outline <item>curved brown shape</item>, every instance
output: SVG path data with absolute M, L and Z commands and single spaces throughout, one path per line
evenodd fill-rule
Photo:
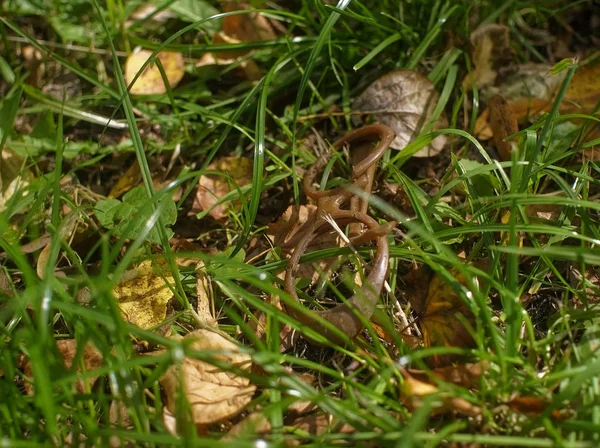
M 325 320 L 351 338 L 357 336 L 364 326 L 359 314 L 365 319 L 369 319 L 373 313 L 388 273 L 389 253 L 386 235 L 389 229 L 388 225 L 382 226 L 367 214 L 368 199 L 356 196 L 353 192 L 345 188 L 320 191 L 312 187 L 319 172 L 328 160 L 320 160 L 309 169 L 304 177 L 303 188 L 308 197 L 317 201 L 317 212 L 313 222 L 306 234 L 295 244 L 284 281 L 285 291 L 299 302 L 295 286 L 295 274 L 299 267 L 300 259 L 312 241 L 322 233 L 323 227 L 330 225 L 324 217 L 329 216 L 340 225 L 352 224 L 350 231 L 351 235 L 359 234 L 352 239 L 361 243 L 376 240 L 376 254 L 369 274 L 364 285 L 345 303 L 328 310 L 319 312 L 286 307 L 288 314 L 335 343 L 342 342 L 340 337 L 324 325 L 315 315 Z M 352 131 L 334 143 L 334 148 L 340 149 L 345 145 L 362 141 L 379 142 L 375 147 L 363 145 L 360 150 L 351 152 L 353 162 L 352 185 L 368 194 L 371 193 L 377 163 L 396 136 L 391 129 L 383 125 L 371 125 Z M 348 203 L 349 209 L 341 208 Z M 366 226 L 366 232 L 361 230 Z

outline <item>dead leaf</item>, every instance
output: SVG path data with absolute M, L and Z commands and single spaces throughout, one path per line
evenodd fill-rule
M 164 410 L 169 414 L 166 418 L 170 423 L 164 422 L 174 429 L 173 421 L 177 405 L 177 393 L 183 393 L 190 404 L 192 419 L 197 425 L 206 425 L 225 420 L 239 414 L 251 400 L 256 388 L 248 379 L 231 372 L 223 370 L 206 362 L 185 356 L 181 364 L 171 366 L 160 380 L 166 395 L 166 405 Z M 251 359 L 249 355 L 240 352 L 239 347 L 218 334 L 208 330 L 199 330 L 187 335 L 183 340 L 191 342 L 189 346 L 191 350 L 204 352 L 215 351 L 223 352 L 214 355 L 214 359 L 245 371 L 249 371 L 251 367 Z
M 112 188 L 107 198 L 118 198 L 139 184 L 142 179 L 142 176 L 140 166 L 136 159 L 125 172 L 118 180 L 117 182 Z
M 203 261 L 198 261 L 195 272 L 196 276 L 197 308 L 196 308 L 198 316 L 210 327 L 218 328 L 218 325 L 215 317 L 214 300 L 213 302 L 212 289 L 210 279 L 206 271 L 205 266 Z
M 381 77 L 371 84 L 353 103 L 352 110 L 365 115 L 372 115 L 375 120 L 390 127 L 397 133 L 391 147 L 400 150 L 404 148 L 421 133 L 424 127 L 428 125 L 439 99 L 439 95 L 433 83 L 426 77 L 414 71 L 401 69 L 393 71 Z M 432 141 L 430 145 L 418 151 L 414 157 L 429 157 L 438 154 L 443 148 L 447 140 L 445 136 L 440 136 Z M 447 120 L 442 116 L 435 123 L 432 130 L 441 129 L 447 127 Z M 358 125 L 362 120 L 356 116 L 352 121 Z
M 29 185 L 34 178 L 33 173 L 25 165 L 25 160 L 15 152 L 8 147 L 4 147 L 1 152 L 0 157 L 0 212 L 5 210 L 9 200 L 18 192 Z
M 490 124 L 492 129 L 495 146 L 500 156 L 503 161 L 511 161 L 511 154 L 514 142 L 504 141 L 507 137 L 519 131 L 517 119 L 509 103 L 501 95 L 494 95 L 490 100 L 488 107 L 489 108 Z
M 489 367 L 488 361 L 481 361 L 477 363 L 467 363 L 435 368 L 428 371 L 409 369 L 408 372 L 413 378 L 423 382 L 431 381 L 430 378 L 432 375 L 443 381 L 453 384 L 468 388 L 472 388 L 478 386 L 482 377 Z
M 193 213 L 209 210 L 208 214 L 216 220 L 223 220 L 227 218 L 227 210 L 232 207 L 235 209 L 239 207 L 239 201 L 224 203 L 215 206 L 219 200 L 230 192 L 235 189 L 234 185 L 241 187 L 252 182 L 252 161 L 245 157 L 240 157 L 226 156 L 218 159 L 209 165 L 208 169 L 222 173 L 230 177 L 230 178 L 214 174 L 207 174 L 200 177 L 198 186 L 192 208 Z
M 222 29 L 213 36 L 213 44 L 235 44 L 265 40 L 273 40 L 277 37 L 269 19 L 260 13 L 255 12 L 247 14 L 228 16 L 224 17 Z M 243 77 L 250 80 L 259 80 L 262 76 L 262 71 L 252 59 L 243 59 L 253 50 L 247 49 L 239 49 L 228 51 L 223 51 L 212 53 L 205 53 L 197 63 L 196 67 L 215 65 L 228 65 L 239 62 Z M 232 1 L 228 1 L 224 7 L 224 12 L 230 12 L 253 8 L 249 4 Z
M 166 87 L 163 81 L 160 71 L 154 62 L 147 66 L 131 88 L 130 93 L 136 95 L 141 95 L 162 94 L 166 92 Z M 163 66 L 165 74 L 171 88 L 173 88 L 182 80 L 184 73 L 184 61 L 182 53 L 162 51 L 157 56 Z M 153 53 L 147 50 L 140 50 L 131 54 L 127 59 L 125 67 L 125 76 L 128 86 L 144 64 Z
M 127 407 L 123 401 L 115 399 L 111 403 L 109 410 L 109 420 L 111 424 L 116 427 L 123 428 L 129 428 L 133 426 L 133 423 Z
M 527 415 L 539 416 L 544 412 L 549 405 L 549 403 L 537 397 L 529 396 L 516 396 L 506 403 L 514 412 Z M 566 414 L 555 408 L 551 413 L 552 419 L 559 420 L 569 418 L 569 415 Z
M 524 64 L 518 67 L 518 71 L 499 85 L 481 93 L 484 98 L 498 93 L 505 99 L 512 110 L 518 123 L 526 123 L 551 108 L 555 97 L 566 75 L 566 70 L 554 75 L 551 71 L 551 66 L 543 64 Z M 562 102 L 559 107 L 559 112 L 563 114 L 574 113 L 591 114 L 600 98 L 600 85 L 598 81 L 600 77 L 600 63 L 592 66 L 585 66 L 576 71 L 568 87 Z M 490 124 L 490 112 L 487 108 L 479 115 L 474 128 L 474 134 L 481 140 L 489 139 L 493 134 Z
M 511 63 L 513 54 L 510 44 L 509 30 L 507 26 L 493 23 L 489 23 L 481 25 L 470 34 L 470 42 L 472 46 L 471 59 L 475 69 L 463 80 L 463 87 L 469 91 L 472 87 L 473 81 L 479 89 L 489 86 L 494 85 L 498 75 L 498 68 L 507 66 Z
M 465 319 L 473 328 L 475 324 L 475 318 L 470 310 L 452 288 L 437 274 L 433 274 L 428 285 L 426 298 L 423 303 L 423 288 L 418 288 L 418 294 L 414 295 L 408 294 L 408 298 L 412 306 L 419 315 L 419 325 L 423 334 L 425 347 L 460 347 L 465 348 L 472 347 L 474 343 L 473 337 L 461 320 Z M 433 366 L 440 367 L 455 361 L 456 356 L 446 355 L 433 355 L 431 362 Z M 458 282 L 465 285 L 466 279 L 456 270 L 452 268 L 451 272 Z
M 409 410 L 414 411 L 422 406 L 424 397 L 431 395 L 437 394 L 438 398 L 432 405 L 432 415 L 438 415 L 453 412 L 463 415 L 474 417 L 482 414 L 482 410 L 463 398 L 450 396 L 446 393 L 441 393 L 437 387 L 431 384 L 415 379 L 406 370 L 400 369 L 404 380 L 400 388 L 402 401 Z
M 75 339 L 56 340 L 56 345 L 62 357 L 66 369 L 71 369 L 74 361 L 77 354 L 78 344 Z M 100 368 L 103 362 L 103 356 L 91 343 L 87 343 L 84 348 L 80 359 L 83 361 L 84 371 L 89 371 Z M 79 379 L 74 382 L 74 387 L 77 392 L 84 393 L 88 390 L 86 386 L 87 384 L 91 390 L 98 376 L 93 376 L 85 379 Z M 32 377 L 32 372 L 30 362 L 26 361 L 23 368 L 25 375 Z M 24 386 L 27 393 L 32 395 L 33 391 L 33 385 L 25 382 Z M 74 370 L 78 373 L 82 372 L 79 362 Z
M 7 297 L 13 297 L 13 294 L 11 286 L 12 283 L 10 279 L 7 274 L 6 274 L 2 268 L 0 268 L 0 297 L 4 296 Z
M 167 303 L 173 297 L 173 293 L 169 286 L 174 284 L 174 279 L 166 266 L 159 272 L 152 264 L 151 260 L 146 260 L 134 269 L 125 272 L 122 278 L 113 290 L 113 295 L 117 301 L 123 315 L 127 321 L 143 329 L 149 329 L 156 326 L 165 320 Z
M 129 28 L 137 21 L 145 20 L 143 27 L 147 29 L 152 29 L 157 27 L 169 20 L 177 17 L 176 14 L 168 9 L 163 9 L 157 12 L 157 6 L 151 3 L 144 3 L 137 8 L 129 17 L 125 24 L 125 28 Z
M 346 423 L 336 422 L 331 414 L 316 414 L 305 416 L 294 419 L 289 426 L 298 431 L 310 434 L 312 436 L 318 436 L 327 433 L 350 434 L 354 433 L 357 430 L 351 425 Z M 289 441 L 288 444 L 294 446 L 300 443 L 298 441 Z
M 242 42 L 248 42 L 266 40 L 275 40 L 277 37 L 269 19 L 265 17 L 262 13 L 254 12 L 248 14 L 228 16 L 223 19 L 222 31 L 227 35 L 236 39 Z M 252 9 L 254 7 L 243 2 L 229 1 L 224 6 L 224 12 L 229 12 Z
M 267 434 L 271 432 L 271 424 L 269 420 L 263 412 L 256 412 L 249 415 L 230 429 L 227 434 L 220 440 L 224 442 L 230 441 L 228 442 L 239 441 L 240 436 L 242 438 L 250 436 L 254 436 L 254 437 Z

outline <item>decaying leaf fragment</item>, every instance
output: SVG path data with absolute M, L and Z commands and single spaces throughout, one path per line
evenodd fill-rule
M 425 347 L 455 347 L 468 348 L 473 346 L 474 342 L 472 335 L 463 322 L 475 328 L 475 319 L 473 313 L 445 280 L 437 274 L 432 274 L 425 292 L 425 288 L 421 287 L 410 293 L 408 299 L 419 316 L 419 323 L 423 335 Z M 451 363 L 457 358 L 450 355 L 433 355 L 431 365 L 438 367 Z M 419 275 L 419 271 L 427 268 L 421 267 L 404 278 L 409 287 L 423 281 L 424 275 Z M 450 271 L 458 282 L 465 285 L 466 281 L 463 275 L 454 269 Z
M 166 392 L 166 405 L 164 409 L 164 417 L 172 429 L 176 413 L 178 394 L 183 393 L 188 401 L 191 409 L 192 420 L 197 425 L 206 425 L 225 420 L 240 413 L 251 400 L 256 388 L 249 380 L 234 373 L 197 359 L 186 357 L 180 364 L 171 366 L 163 376 L 160 381 Z M 251 359 L 249 355 L 240 352 L 239 347 L 218 334 L 208 330 L 199 330 L 189 334 L 184 338 L 183 342 L 191 342 L 189 346 L 190 350 L 201 352 L 215 352 L 214 359 L 238 369 L 248 371 L 251 367 Z
M 474 68 L 473 72 L 464 79 L 463 84 L 463 88 L 470 89 L 473 82 L 479 89 L 489 86 L 494 85 L 498 75 L 498 69 L 509 64 L 512 59 L 512 50 L 510 46 L 510 41 L 509 30 L 507 26 L 498 24 L 489 23 L 481 25 L 471 33 L 470 40 L 472 47 L 472 51 L 471 55 Z
M 228 208 L 236 206 L 240 201 L 224 203 L 215 206 L 219 200 L 230 192 L 235 189 L 235 185 L 241 187 L 252 182 L 252 161 L 245 157 L 240 157 L 226 156 L 218 159 L 208 166 L 209 170 L 216 171 L 223 174 L 207 174 L 200 177 L 198 186 L 192 209 L 195 212 L 209 210 L 208 214 L 217 220 L 223 220 L 227 218 L 227 212 Z
M 401 69 L 393 71 L 381 77 L 374 82 L 359 96 L 355 100 L 352 106 L 352 110 L 363 115 L 371 115 L 377 121 L 390 127 L 397 133 L 391 147 L 400 150 L 405 147 L 420 134 L 424 127 L 430 123 L 435 108 L 439 99 L 439 94 L 436 90 L 434 84 L 426 77 L 414 71 Z M 440 136 L 432 141 L 430 145 L 418 151 L 414 157 L 427 157 L 434 156 L 442 150 L 447 140 L 445 136 Z M 431 130 L 441 129 L 447 127 L 447 121 L 442 115 L 436 122 Z M 354 117 L 353 122 L 358 125 L 362 120 L 358 117 Z
M 166 87 L 159 69 L 154 62 L 146 67 L 130 90 L 131 94 L 141 95 L 162 94 L 166 92 Z M 171 88 L 173 88 L 182 80 L 184 73 L 184 61 L 182 53 L 162 51 L 157 56 L 163 66 L 165 74 Z M 143 65 L 151 56 L 153 52 L 146 50 L 140 50 L 131 54 L 126 61 L 125 70 L 125 77 L 127 84 L 131 83 Z
M 62 357 L 66 369 L 71 369 L 78 353 L 78 342 L 74 339 L 56 340 L 56 345 Z M 87 343 L 83 349 L 83 351 L 78 359 L 82 360 L 85 371 L 90 371 L 101 367 L 103 362 L 103 356 L 92 344 Z M 98 377 L 94 376 L 86 379 L 79 379 L 75 381 L 74 386 L 75 390 L 80 393 L 85 393 L 87 386 L 92 387 Z M 28 360 L 23 367 L 24 373 L 28 376 L 32 376 L 32 369 Z M 33 385 L 29 383 L 25 383 L 24 387 L 28 394 L 33 394 Z M 81 373 L 80 363 L 76 367 L 76 372 Z
M 32 171 L 24 166 L 24 159 L 8 147 L 4 147 L 1 152 L 0 169 L 0 212 L 4 211 L 9 200 L 18 192 L 30 184 L 34 177 Z
M 450 412 L 454 412 L 473 417 L 480 415 L 483 410 L 463 398 L 458 397 L 454 397 L 446 393 L 441 393 L 437 387 L 431 384 L 415 379 L 405 370 L 401 368 L 401 372 L 404 379 L 400 389 L 403 403 L 411 410 L 417 409 L 423 405 L 423 400 L 428 396 L 437 395 L 435 400 L 432 404 L 432 408 L 435 414 L 441 414 Z
M 489 103 L 490 123 L 492 130 L 495 145 L 502 160 L 506 161 L 511 159 L 512 143 L 504 140 L 509 136 L 519 131 L 518 123 L 516 116 L 509 103 L 501 96 L 497 94 L 491 98 Z
M 227 16 L 223 18 L 222 30 L 214 34 L 213 43 L 218 44 L 235 44 L 265 40 L 273 40 L 277 37 L 269 19 L 260 13 L 253 12 L 246 14 Z M 248 49 L 236 49 L 238 50 L 225 51 L 210 53 L 205 53 L 196 64 L 196 68 L 209 65 L 228 65 L 239 62 L 244 75 L 248 79 L 253 80 L 260 79 L 262 72 L 252 59 L 242 59 L 252 50 Z M 248 4 L 234 1 L 230 1 L 224 4 L 224 12 L 228 12 L 251 9 L 253 7 Z
M 173 297 L 173 293 L 169 286 L 174 284 L 174 280 L 165 265 L 159 272 L 152 264 L 151 260 L 146 260 L 136 268 L 125 272 L 121 280 L 113 290 L 113 295 L 117 301 L 123 315 L 127 321 L 143 329 L 149 329 L 158 325 L 166 318 L 166 309 L 168 301 Z

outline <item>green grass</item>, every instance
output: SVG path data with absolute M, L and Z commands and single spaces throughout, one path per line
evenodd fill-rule
M 6 277 L 9 289 L 0 288 L 0 443 L 10 446 L 61 445 L 84 436 L 88 445 L 106 446 L 112 438 L 142 446 L 214 446 L 229 427 L 213 425 L 200 436 L 186 414 L 187 404 L 181 399 L 181 438 L 170 435 L 162 420 L 164 397 L 158 379 L 185 355 L 216 362 L 210 354 L 194 351 L 157 329 L 143 330 L 125 321 L 111 292 L 124 273 L 143 260 L 163 258 L 173 278 L 174 310 L 168 317 L 172 333 L 184 335 L 201 326 L 193 310 L 197 299 L 193 268 L 178 267 L 169 236 L 193 237 L 199 249 L 176 254 L 205 262 L 222 328 L 250 354 L 256 369 L 246 374 L 258 389 L 246 412 L 262 412 L 274 429 L 264 438 L 276 445 L 295 439 L 321 446 L 344 440 L 359 447 L 370 441 L 376 446 L 431 446 L 470 443 L 488 446 L 597 446 L 600 436 L 599 281 L 577 284 L 576 273 L 593 272 L 600 264 L 599 166 L 580 154 L 599 143 L 584 139 L 584 130 L 598 124 L 598 108 L 566 128 L 557 107 L 578 65 L 561 65 L 569 71 L 553 109 L 518 134 L 518 148 L 512 161 L 496 162 L 469 131 L 481 110 L 463 108 L 463 101 L 478 93 L 465 92 L 460 85 L 471 64 L 467 41 L 477 23 L 508 23 L 517 61 L 548 62 L 546 51 L 522 33 L 517 17 L 536 27 L 562 22 L 571 2 L 543 2 L 340 0 L 336 6 L 313 0 L 253 4 L 289 30 L 273 41 L 215 45 L 200 29 L 214 30 L 226 15 L 209 8 L 206 16 L 186 15 L 155 28 L 143 23 L 127 28 L 123 24 L 140 2 L 4 0 L 0 28 L 1 61 L 0 151 L 14 150 L 25 158 L 20 170 L 34 173 L 30 186 L 13 195 L 0 215 L 0 287 Z M 390 235 L 390 292 L 383 292 L 376 315 L 378 325 L 390 330 L 394 343 L 381 341 L 370 324 L 361 339 L 337 346 L 273 306 L 272 296 L 293 307 L 277 276 L 285 266 L 278 247 L 268 251 L 267 228 L 290 204 L 303 204 L 300 169 L 306 169 L 315 158 L 304 142 L 316 134 L 330 142 L 352 128 L 351 101 L 379 76 L 396 68 L 412 68 L 428 76 L 441 94 L 435 114 L 447 113 L 449 129 L 422 134 L 403 150 L 385 155 L 378 181 L 403 186 L 406 200 L 372 197 L 372 216 L 400 221 L 400 232 Z M 411 411 L 403 402 L 401 366 L 426 369 L 425 358 L 450 349 L 410 347 L 397 332 L 404 328 L 396 308 L 410 310 L 402 277 L 414 262 L 426 264 L 443 278 L 475 314 L 475 348 L 454 348 L 472 362 L 485 361 L 490 366 L 473 389 L 438 381 L 439 393 L 463 399 L 482 409 L 481 416 L 432 415 L 433 398 Z M 200 220 L 186 217 L 195 186 L 216 156 L 247 156 L 253 160 L 252 184 L 235 189 L 222 200 L 240 199 L 240 212 L 221 226 L 202 213 Z M 129 97 L 122 69 L 126 55 L 135 47 L 181 52 L 188 62 L 183 82 L 163 95 Z M 140 221 L 125 222 L 119 230 L 102 227 L 92 212 L 131 163 L 139 164 L 145 199 L 135 205 Z M 254 83 L 236 76 L 237 65 L 196 68 L 193 63 L 206 51 L 221 51 L 252 49 L 248 56 L 262 69 L 262 78 Z M 298 400 L 309 400 L 336 423 L 322 435 L 294 430 L 288 407 Z M 43 54 L 46 82 L 60 86 L 66 73 L 74 80 L 75 89 L 58 97 L 27 81 L 30 73 L 19 51 L 31 44 Z M 80 348 L 90 342 L 104 357 L 97 369 L 66 369 L 54 341 L 74 338 Z M 436 180 L 420 174 L 412 155 L 443 132 L 452 142 L 439 159 Z M 538 396 L 549 404 L 532 416 L 515 413 L 505 405 L 514 396 Z M 286 324 L 323 345 L 312 347 L 301 338 L 292 350 L 280 354 L 279 330 Z M 177 147 L 176 178 L 160 189 L 152 184 Z M 532 205 L 561 206 L 554 221 L 533 222 L 526 209 Z M 127 429 L 110 424 L 111 401 L 122 401 L 132 422 Z M 47 263 L 36 273 L 38 251 L 23 251 L 27 244 L 50 235 Z M 354 260 L 350 249 L 334 248 L 312 251 L 304 260 L 313 263 L 336 254 Z M 169 195 L 181 188 L 176 224 L 168 222 Z M 252 326 L 257 310 L 266 314 L 266 336 L 258 339 Z M 484 272 L 464 262 L 462 251 L 470 261 L 486 257 L 491 267 Z M 222 444 L 254 445 L 255 435 L 249 433 Z M 299 379 L 303 371 L 316 377 L 313 386 Z M 328 287 L 344 299 L 344 282 Z M 354 434 L 338 434 L 342 423 L 354 426 Z M 340 181 L 337 162 L 330 175 L 330 184 Z M 569 418 L 553 419 L 554 409 L 567 412 Z M 465 286 L 454 279 L 453 269 L 465 276 Z M 153 357 L 137 353 L 165 348 Z M 83 367 L 81 350 L 72 365 Z

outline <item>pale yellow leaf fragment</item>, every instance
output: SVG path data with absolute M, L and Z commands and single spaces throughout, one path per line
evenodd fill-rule
M 159 69 L 155 63 L 150 63 L 139 76 L 130 90 L 131 94 L 141 95 L 162 94 L 166 92 L 166 87 Z M 171 52 L 159 52 L 157 57 L 160 61 L 164 69 L 165 74 L 171 88 L 175 87 L 181 80 L 184 74 L 184 60 L 181 53 Z M 142 67 L 145 62 L 150 58 L 153 52 L 146 50 L 140 50 L 131 54 L 126 61 L 125 70 L 125 76 L 127 84 L 131 83 Z
M 181 363 L 170 367 L 160 380 L 166 394 L 166 404 L 163 415 L 166 424 L 173 433 L 176 428 L 176 417 L 177 400 L 181 393 L 186 397 L 190 405 L 192 418 L 196 425 L 205 425 L 219 422 L 239 414 L 251 400 L 256 388 L 249 380 L 230 371 L 197 359 L 186 357 Z M 191 341 L 190 350 L 201 352 L 213 352 L 215 360 L 233 368 L 248 371 L 251 367 L 251 359 L 249 355 L 241 353 L 237 345 L 212 331 L 206 330 L 198 330 L 186 336 L 183 341 Z
M 164 269 L 161 274 L 153 268 L 151 261 L 147 260 L 136 268 L 126 272 L 121 280 L 113 290 L 113 295 L 117 301 L 124 317 L 127 321 L 143 329 L 149 329 L 158 325 L 166 318 L 166 305 L 174 295 L 168 285 L 174 285 L 174 278 Z

